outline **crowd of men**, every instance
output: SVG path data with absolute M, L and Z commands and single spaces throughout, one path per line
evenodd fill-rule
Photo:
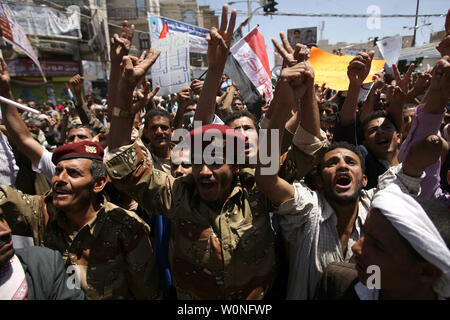
M 349 90 L 337 92 L 316 84 L 307 46 L 298 44 L 293 48 L 283 33 L 272 42 L 283 59 L 283 69 L 273 89 L 273 100 L 249 105 L 236 84 L 224 74 L 237 15 L 223 6 L 220 28 L 212 28 L 208 37 L 208 71 L 204 80 L 194 79 L 189 87 L 169 96 L 158 96 L 159 86 L 153 87 L 145 76 L 161 53 L 152 49 L 138 57 L 129 55 L 135 27 L 124 22 L 122 32 L 111 39 L 111 67 L 107 98 L 101 102 L 91 95 L 84 99 L 82 75 L 75 75 L 69 80 L 75 98 L 55 107 L 49 101 L 37 107 L 39 116 L 2 103 L 0 186 L 0 299 L 279 299 L 448 299 L 450 295 L 450 173 L 449 169 L 450 113 L 450 10 L 445 21 L 446 35 L 437 48 L 443 58 L 427 73 L 415 73 L 413 63 L 403 75 L 393 64 L 393 75 L 383 72 L 376 74 L 365 101 L 359 101 L 361 87 L 371 68 L 374 52 L 360 52 L 348 65 Z M 0 57 L 0 95 L 13 100 L 7 63 Z M 25 102 L 36 110 L 37 101 Z

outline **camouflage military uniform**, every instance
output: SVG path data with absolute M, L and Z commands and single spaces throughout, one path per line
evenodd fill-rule
M 165 216 L 172 220 L 170 255 L 171 266 L 178 297 L 182 299 L 261 299 L 270 288 L 276 275 L 276 268 L 273 236 L 269 218 L 270 203 L 266 197 L 256 189 L 252 175 L 247 171 L 240 176 L 219 213 L 213 210 L 200 200 L 192 174 L 175 179 L 171 176 L 153 168 L 148 151 L 139 139 L 133 145 L 125 146 L 106 154 L 104 160 L 109 175 L 115 186 L 135 199 L 142 207 L 151 212 Z M 299 156 L 299 160 L 312 162 L 310 156 Z
M 89 125 L 95 132 L 100 133 L 104 135 L 107 135 L 109 131 L 109 128 L 105 127 L 97 118 L 94 113 L 90 110 L 86 102 L 84 102 L 81 106 L 77 105 L 76 104 L 76 109 L 80 118 L 81 122 L 85 125 Z
M 69 234 L 65 232 L 66 220 L 64 213 L 56 210 L 52 203 L 51 194 L 40 196 L 30 196 L 10 187 L 0 186 L 0 208 L 4 213 L 13 234 L 33 237 L 35 245 L 48 247 L 59 251 L 63 257 L 67 268 L 71 265 L 75 266 L 87 299 L 154 299 L 159 297 L 157 270 L 149 237 L 149 228 L 133 213 L 118 207 L 104 200 L 102 207 L 95 217 L 90 221 L 76 234 Z

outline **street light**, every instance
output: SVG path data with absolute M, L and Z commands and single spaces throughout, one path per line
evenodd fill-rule
M 246 1 L 233 1 L 227 2 L 228 5 L 232 5 L 238 3 L 247 3 L 248 7 L 248 19 L 247 17 L 248 23 L 247 21 L 248 27 L 248 31 L 250 31 L 250 21 L 252 16 L 256 11 L 257 10 L 262 7 L 259 7 L 252 12 L 252 10 L 251 3 L 254 2 L 260 3 L 260 1 L 248 0 Z

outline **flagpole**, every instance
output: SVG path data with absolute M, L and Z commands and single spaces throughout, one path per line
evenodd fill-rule
M 39 111 L 24 105 L 18 103 L 14 101 L 9 99 L 2 96 L 0 96 L 0 102 L 1 102 L 14 106 L 23 110 L 31 112 L 36 114 L 40 114 L 40 112 Z

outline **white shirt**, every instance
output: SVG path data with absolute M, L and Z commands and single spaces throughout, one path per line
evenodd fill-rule
M 279 216 L 279 220 L 283 236 L 289 244 L 289 253 L 290 271 L 288 284 L 287 299 L 299 300 L 310 299 L 314 297 L 316 287 L 322 276 L 323 272 L 328 264 L 335 261 L 349 261 L 352 256 L 351 246 L 360 239 L 364 232 L 363 225 L 370 207 L 371 200 L 377 189 L 361 190 L 358 213 L 353 231 L 348 241 L 346 252 L 342 252 L 341 246 L 337 230 L 337 217 L 334 210 L 323 195 L 308 188 L 303 182 L 295 181 L 293 185 L 295 190 L 293 198 L 280 205 L 275 211 Z M 391 168 L 380 177 L 378 186 L 379 190 L 391 183 L 397 183 L 405 190 L 416 195 L 420 192 L 420 182 L 424 175 L 419 178 L 412 178 L 402 173 L 401 164 Z M 299 127 L 292 142 L 304 152 L 311 154 L 315 152 L 311 147 L 306 151 L 307 140 L 316 140 L 315 144 L 319 145 L 320 140 L 310 135 Z M 301 140 L 303 145 L 299 145 Z
M 55 171 L 55 165 L 52 161 L 52 153 L 50 152 L 45 148 L 43 148 L 43 153 L 37 168 L 32 164 L 32 170 L 36 172 L 42 173 L 45 176 L 49 183 L 51 183 L 53 175 L 54 175 Z

